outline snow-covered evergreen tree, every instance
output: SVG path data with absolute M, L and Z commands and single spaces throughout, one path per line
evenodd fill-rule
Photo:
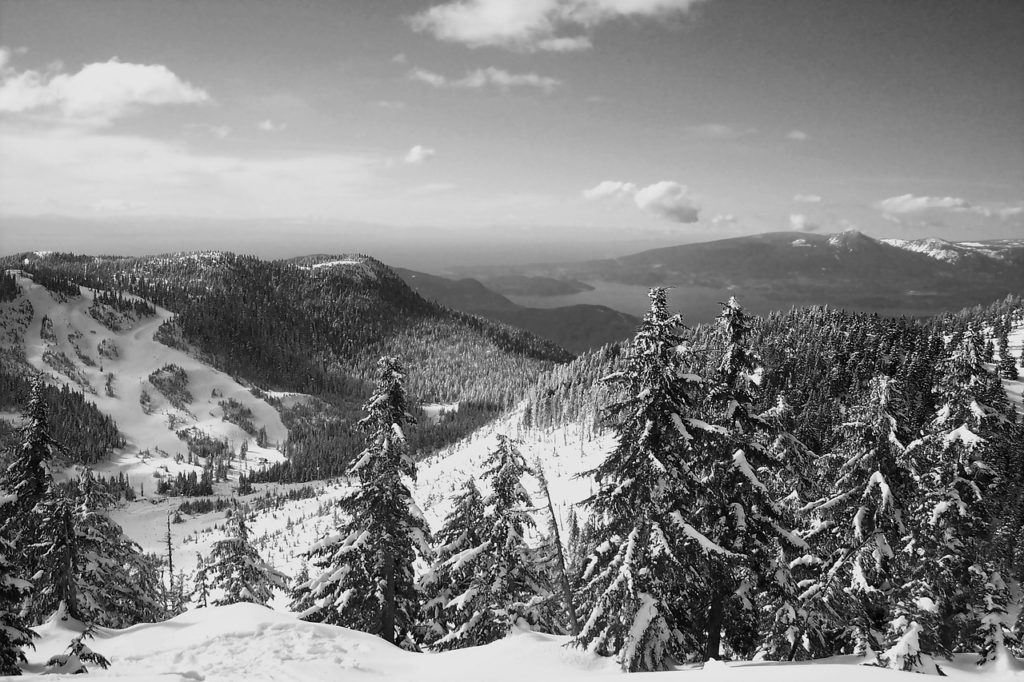
M 742 656 L 750 656 L 756 646 L 773 657 L 788 656 L 807 633 L 808 619 L 799 603 L 797 587 L 789 568 L 790 561 L 809 552 L 808 544 L 788 525 L 791 518 L 775 500 L 773 493 L 761 478 L 787 488 L 785 470 L 768 444 L 783 442 L 795 452 L 800 444 L 791 435 L 778 433 L 774 423 L 761 417 L 754 408 L 755 377 L 760 373 L 759 361 L 749 347 L 750 321 L 734 297 L 729 299 L 718 319 L 725 345 L 708 402 L 709 415 L 715 426 L 702 445 L 686 449 L 686 465 L 699 484 L 694 486 L 697 496 L 687 513 L 691 524 L 723 551 L 708 551 L 701 557 L 708 590 L 704 596 L 706 619 L 704 625 L 705 659 L 721 658 L 723 630 L 728 647 Z M 773 615 L 768 627 L 758 622 L 760 608 L 767 607 Z M 757 633 L 764 629 L 767 638 Z
M 899 436 L 898 403 L 893 380 L 882 376 L 872 379 L 866 400 L 853 408 L 841 428 L 842 436 L 837 451 L 822 457 L 823 475 L 835 478 L 834 492 L 808 505 L 816 523 L 812 534 L 824 559 L 820 579 L 805 592 L 805 598 L 817 608 L 831 611 L 836 625 L 845 627 L 852 638 L 856 653 L 868 656 L 884 648 L 886 631 L 893 616 L 891 609 L 905 573 L 905 557 L 896 552 L 906 541 L 905 505 L 913 496 L 913 481 L 904 459 L 904 447 Z
M 29 548 L 39 571 L 33 576 L 35 586 L 30 606 L 30 612 L 34 622 L 42 622 L 59 610 L 79 621 L 86 621 L 79 599 L 79 588 L 78 571 L 81 560 L 75 523 L 75 509 L 73 501 L 61 492 L 51 487 L 42 503 L 38 506 L 40 523 L 37 542 Z
M 533 503 L 521 480 L 531 472 L 515 441 L 499 433 L 496 446 L 485 459 L 483 477 L 489 481 L 491 492 L 482 500 L 483 517 L 480 521 L 478 542 L 450 556 L 447 566 L 455 578 L 468 577 L 468 585 L 450 585 L 451 597 L 445 607 L 452 629 L 434 643 L 435 649 L 450 649 L 489 643 L 507 635 L 520 619 L 532 626 L 545 620 L 542 608 L 551 595 L 536 563 L 534 553 L 526 543 L 525 532 L 535 526 L 530 513 Z
M 338 504 L 345 518 L 336 531 L 314 545 L 307 554 L 319 571 L 317 576 L 297 587 L 295 597 L 297 601 L 310 600 L 313 604 L 302 613 L 303 619 L 345 626 L 377 634 L 387 641 L 415 648 L 412 633 L 418 617 L 419 599 L 414 580 L 413 564 L 417 556 L 429 557 L 429 531 L 425 520 L 412 498 L 408 480 L 415 477 L 415 462 L 403 432 L 404 425 L 412 422 L 403 385 L 405 372 L 396 358 L 383 356 L 378 363 L 377 390 L 364 405 L 368 415 L 360 422 L 369 435 L 367 446 L 349 471 L 358 478 L 358 485 Z
M 700 534 L 680 512 L 695 500 L 695 482 L 682 457 L 688 443 L 702 438 L 711 426 L 696 417 L 705 382 L 686 368 L 690 350 L 681 334 L 681 317 L 669 314 L 665 288 L 655 288 L 650 291 L 651 306 L 629 348 L 623 370 L 605 379 L 622 387 L 624 398 L 608 407 L 618 443 L 592 474 L 599 488 L 585 503 L 593 515 L 595 543 L 581 582 L 583 624 L 575 645 L 615 658 L 628 671 L 663 669 L 671 659 L 694 658 L 699 642 L 688 633 L 688 616 L 679 607 L 702 581 L 692 557 L 692 539 L 710 551 L 722 551 Z
M 243 602 L 265 605 L 272 598 L 274 589 L 287 590 L 287 577 L 262 559 L 250 539 L 246 514 L 239 509 L 232 517 L 228 525 L 230 536 L 213 544 L 210 553 L 208 570 L 210 577 L 210 587 L 221 594 L 211 602 L 217 607 Z
M 424 597 L 422 609 L 422 638 L 425 644 L 432 645 L 452 631 L 453 625 L 450 614 L 454 607 L 451 601 L 471 588 L 473 580 L 473 570 L 464 559 L 469 551 L 484 544 L 484 509 L 483 498 L 474 480 L 467 477 L 462 489 L 453 500 L 453 506 L 442 527 L 434 535 L 433 563 L 420 579 L 420 587 Z
M 22 604 L 31 589 L 31 584 L 18 576 L 16 564 L 11 558 L 14 551 L 13 545 L 0 536 L 0 676 L 11 675 L 20 675 L 19 663 L 25 662 L 24 649 L 33 646 L 32 639 L 38 635 L 29 628 L 22 615 Z M 0 490 L 0 506 L 7 504 L 5 495 Z
M 210 599 L 209 590 L 208 562 L 202 555 L 197 552 L 196 557 L 196 568 L 193 579 L 194 588 L 191 594 L 191 599 L 197 608 L 205 608 L 209 606 Z

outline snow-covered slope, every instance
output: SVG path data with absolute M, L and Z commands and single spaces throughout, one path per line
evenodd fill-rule
M 89 312 L 95 298 L 90 290 L 82 288 L 80 296 L 63 301 L 27 277 L 17 277 L 23 292 L 15 301 L 0 304 L 0 346 L 20 347 L 28 363 L 42 372 L 56 385 L 67 385 L 80 392 L 102 412 L 115 420 L 127 444 L 111 461 L 94 467 L 103 474 L 123 471 L 133 477 L 150 475 L 159 468 L 174 472 L 191 467 L 173 462 L 176 455 L 187 456 L 187 445 L 174 431 L 193 427 L 218 440 L 226 439 L 236 451 L 243 441 L 249 441 L 249 463 L 281 459 L 278 450 L 256 447 L 252 436 L 233 423 L 224 420 L 220 402 L 233 399 L 250 410 L 255 427 L 265 427 L 270 444 L 285 442 L 288 433 L 276 409 L 257 397 L 231 377 L 184 352 L 154 341 L 154 333 L 173 313 L 158 307 L 156 317 L 138 319 L 127 316 L 110 316 L 105 325 Z M 149 381 L 149 374 L 167 365 L 182 367 L 188 378 L 187 391 L 192 397 L 176 406 Z M 31 303 L 31 316 L 27 316 L 25 302 Z M 143 394 L 149 396 L 148 407 L 142 404 Z M 107 389 L 108 374 L 112 376 L 109 393 Z
M 1024 245 L 1024 241 L 1018 240 L 1004 240 L 985 242 L 952 242 L 938 238 L 930 238 L 914 240 L 892 238 L 879 240 L 894 247 L 928 256 L 936 260 L 955 263 L 972 256 L 980 256 L 997 260 L 1005 260 L 1009 249 Z
M 194 610 L 164 623 L 139 625 L 121 631 L 101 629 L 88 646 L 111 661 L 109 669 L 89 668 L 92 677 L 171 682 L 236 682 L 350 680 L 386 682 L 580 682 L 584 680 L 619 678 L 622 674 L 611 660 L 566 645 L 569 638 L 522 631 L 489 645 L 436 654 L 408 653 L 374 636 L 344 628 L 303 622 L 292 616 L 249 604 Z M 839 657 L 810 663 L 712 663 L 676 671 L 644 674 L 640 677 L 667 682 L 693 680 L 704 682 L 865 682 L 910 679 L 909 674 L 860 665 L 855 657 Z M 29 679 L 36 678 L 50 656 L 61 653 L 69 640 L 81 631 L 78 623 L 57 621 L 42 625 L 36 651 L 29 651 Z M 1024 679 L 1024 672 L 1014 660 L 979 672 L 971 657 L 963 656 L 943 667 L 950 680 L 990 679 L 1005 682 Z

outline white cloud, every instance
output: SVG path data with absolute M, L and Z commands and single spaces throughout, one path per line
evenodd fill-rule
M 329 152 L 271 157 L 213 153 L 179 142 L 168 142 L 132 135 L 102 134 L 90 128 L 77 126 L 45 131 L 30 127 L 0 131 L 0 147 L 4 152 L 4 162 L 0 166 L 0 187 L 4 188 L 4 212 L 16 214 L 60 213 L 78 215 L 102 212 L 132 215 L 175 215 L 217 217 L 251 217 L 313 214 L 346 215 L 355 200 L 365 196 L 384 168 L 384 158 Z
M 800 203 L 816 204 L 822 202 L 822 197 L 818 195 L 812 194 L 797 194 L 793 197 L 793 201 Z
M 480 89 L 491 86 L 506 91 L 515 87 L 534 87 L 549 93 L 561 85 L 561 81 L 557 79 L 532 73 L 513 73 L 493 67 L 489 67 L 470 71 L 463 78 L 452 79 L 440 74 L 419 68 L 412 69 L 408 75 L 410 79 L 428 84 L 435 88 Z
M 640 209 L 675 222 L 686 223 L 695 223 L 699 218 L 699 208 L 685 185 L 672 181 L 662 181 L 640 188 L 635 183 L 606 180 L 591 188 L 583 191 L 581 195 L 590 200 L 615 200 L 631 196 L 636 206 Z
M 436 154 L 436 150 L 431 148 L 420 145 L 415 145 L 407 152 L 403 159 L 406 164 L 416 165 L 425 162 Z
M 786 134 L 786 138 L 790 140 L 802 142 L 808 140 L 810 136 L 806 132 L 799 130 L 792 130 Z
M 803 232 L 814 232 L 820 229 L 820 225 L 810 220 L 806 215 L 800 214 L 789 214 L 789 224 L 791 230 Z
M 712 225 L 728 225 L 735 224 L 739 221 L 736 216 L 732 214 L 717 214 L 711 220 Z
M 638 190 L 634 196 L 634 201 L 639 208 L 675 222 L 684 223 L 695 223 L 699 218 L 699 209 L 690 195 L 687 187 L 673 181 L 661 181 Z
M 636 185 L 632 183 L 607 180 L 600 183 L 594 187 L 583 191 L 582 194 L 586 199 L 594 200 L 605 199 L 616 199 L 628 196 L 633 196 L 638 189 Z
M 127 63 L 113 59 L 107 62 L 98 62 L 85 65 L 76 73 L 43 73 L 33 70 L 18 72 L 5 67 L 0 74 L 0 113 L 56 115 L 68 122 L 104 126 L 145 106 L 196 104 L 211 101 L 208 93 L 178 77 L 165 66 Z
M 910 194 L 906 194 L 887 198 L 877 203 L 877 207 L 887 214 L 906 214 L 920 212 L 931 209 L 964 210 L 971 206 L 966 200 L 956 197 L 943 197 L 917 196 Z
M 435 182 L 433 183 L 427 183 L 413 187 L 407 192 L 412 195 L 429 195 L 438 194 L 451 191 L 457 189 L 457 185 L 449 182 Z
M 404 53 L 398 53 L 393 56 L 391 60 L 393 63 L 402 64 L 406 64 L 408 60 Z
M 265 119 L 257 124 L 258 129 L 265 132 L 279 132 L 284 130 L 287 128 L 287 124 L 283 123 L 276 123 L 270 119 Z
M 754 134 L 758 131 L 754 128 L 742 128 L 727 124 L 715 123 L 708 123 L 704 124 L 684 127 L 684 135 L 689 138 L 693 139 L 724 140 L 735 139 Z
M 984 217 L 1005 220 L 1024 214 L 1024 205 L 1000 203 L 1001 204 L 976 205 L 960 197 L 920 196 L 909 194 L 890 197 L 877 202 L 876 207 L 883 212 L 883 217 L 908 216 L 941 213 L 970 213 Z
M 452 0 L 431 7 L 412 17 L 409 21 L 415 30 L 429 33 L 439 40 L 458 43 L 471 47 L 495 46 L 524 51 L 563 51 L 588 49 L 591 45 L 589 36 L 583 33 L 604 22 L 622 18 L 664 18 L 684 15 L 701 0 Z

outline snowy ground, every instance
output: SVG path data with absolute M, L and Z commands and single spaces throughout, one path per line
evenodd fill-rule
M 373 680 L 380 682 L 578 682 L 622 676 L 612 660 L 566 646 L 568 638 L 521 631 L 493 644 L 446 653 L 422 654 L 405 652 L 371 635 L 337 627 L 301 622 L 293 616 L 246 603 L 233 606 L 195 610 L 163 623 L 138 625 L 121 631 L 100 629 L 95 639 L 87 642 L 92 649 L 108 658 L 112 665 L 105 671 L 93 666 L 91 676 L 165 682 L 220 681 L 227 682 Z M 902 673 L 858 665 L 859 658 L 843 657 L 808 663 L 717 663 L 668 672 L 642 674 L 639 679 L 706 682 L 870 682 L 877 680 L 913 679 Z M 36 652 L 29 651 L 28 680 L 38 677 L 50 655 L 62 653 L 68 641 L 80 631 L 60 621 L 41 626 Z M 1016 662 L 1006 662 L 1001 668 L 979 671 L 968 656 L 943 666 L 950 680 L 1024 680 L 1024 669 Z

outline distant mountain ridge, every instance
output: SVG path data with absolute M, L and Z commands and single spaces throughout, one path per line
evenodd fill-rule
M 959 243 L 933 239 L 927 240 L 874 239 L 855 230 L 834 234 L 777 232 L 655 249 L 615 258 L 572 263 L 526 265 L 516 268 L 466 268 L 463 274 L 484 278 L 512 275 L 551 277 L 583 282 L 598 288 L 598 292 L 588 292 L 585 301 L 600 302 L 600 282 L 641 287 L 666 284 L 681 291 L 700 290 L 709 297 L 735 294 L 756 313 L 798 305 L 827 304 L 892 314 L 933 314 L 988 302 L 1011 293 L 1024 292 L 1024 240 L 1003 240 Z
M 570 351 L 579 352 L 605 344 L 622 340 L 632 335 L 640 322 L 639 318 L 605 306 L 581 304 L 552 308 L 533 308 L 519 305 L 489 288 L 479 281 L 471 278 L 451 279 L 401 268 L 392 269 L 411 287 L 423 296 L 454 309 L 506 323 L 525 330 L 549 340 Z

